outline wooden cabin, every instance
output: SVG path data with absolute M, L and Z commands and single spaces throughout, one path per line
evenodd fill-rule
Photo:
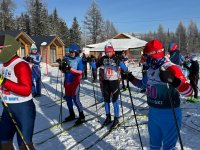
M 33 43 L 35 43 L 25 32 L 21 31 L 2 31 L 1 30 L 0 35 L 4 35 L 7 34 L 12 36 L 15 37 L 15 38 L 21 45 L 20 49 L 17 52 L 20 57 L 22 57 L 27 56 L 30 52 L 30 48 Z
M 57 36 L 30 36 L 25 33 L 26 32 L 15 30 L 17 31 L 0 31 L 0 35 L 4 35 L 7 34 L 12 36 L 16 38 L 16 40 L 20 42 L 21 46 L 17 53 L 21 57 L 28 56 L 31 51 L 30 52 L 30 48 L 33 43 L 37 46 L 38 50 L 38 51 L 42 56 L 42 62 L 52 65 L 55 63 L 56 63 L 56 59 L 61 58 L 65 55 L 65 49 L 64 44 L 61 39 Z M 40 45 L 44 42 L 46 42 L 46 45 Z
M 34 41 L 36 45 L 37 46 L 39 51 L 42 56 L 42 62 L 44 62 L 48 64 L 53 65 L 56 63 L 56 59 L 61 58 L 65 55 L 65 49 L 64 44 L 61 39 L 57 36 L 31 36 L 31 37 Z M 46 43 L 46 45 L 41 44 L 43 43 Z

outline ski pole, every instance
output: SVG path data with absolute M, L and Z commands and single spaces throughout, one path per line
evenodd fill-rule
M 58 78 L 60 70 L 59 72 L 59 68 L 58 67 L 57 78 L 56 83 L 56 87 L 55 91 L 56 89 L 55 94 L 55 98 L 56 100 L 57 90 Z
M 122 102 L 121 90 L 120 93 L 120 100 L 122 112 L 123 123 L 124 121 L 124 114 Z M 123 125 L 125 130 L 125 123 Z
M 94 84 L 92 81 L 93 91 L 95 102 L 96 112 L 97 116 L 98 116 L 97 103 L 95 91 Z M 99 118 L 98 117 L 98 122 L 99 122 Z M 92 72 L 91 77 L 93 74 Z M 93 79 L 94 81 L 94 76 Z
M 172 108 L 173 116 L 175 123 L 176 128 L 178 135 L 179 140 L 181 148 L 181 150 L 184 150 L 182 140 L 180 133 L 180 130 L 178 125 L 177 118 L 175 111 L 174 105 L 172 101 L 172 98 L 169 92 L 169 85 L 167 82 L 167 85 L 169 97 L 171 108 Z
M 62 105 L 63 101 L 62 103 L 63 97 L 63 86 L 62 73 L 61 76 L 61 101 L 60 108 L 59 119 L 59 123 L 63 122 L 62 121 Z
M 129 95 L 131 100 L 132 108 L 134 115 L 135 120 L 138 132 L 140 142 L 142 150 L 143 150 L 143 144 L 141 138 L 140 131 L 139 130 L 139 126 L 137 121 L 136 114 L 133 102 L 131 93 L 129 85 L 129 81 L 127 77 L 127 85 L 129 93 Z
M 24 137 L 18 125 L 17 124 L 17 123 L 12 114 L 10 110 L 9 109 L 8 105 L 5 101 L 3 97 L 2 93 L 0 93 L 0 98 L 2 99 L 3 105 L 7 112 L 8 112 L 9 116 L 13 123 L 17 131 L 25 146 L 27 150 L 31 150 L 30 149 L 25 140 L 24 141 Z

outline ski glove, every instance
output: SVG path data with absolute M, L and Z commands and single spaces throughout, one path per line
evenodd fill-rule
M 181 82 L 180 79 L 179 79 L 173 75 L 170 71 L 164 70 L 160 70 L 160 72 L 159 76 L 162 82 L 168 83 L 172 85 L 172 86 L 176 88 L 177 87 L 179 86 Z
M 59 69 L 64 72 L 69 71 L 70 71 L 71 68 L 68 61 L 64 59 L 60 62 L 59 63 Z
M 3 84 L 5 81 L 6 80 L 3 76 L 3 75 L 0 74 L 0 85 L 4 85 Z
M 29 56 L 25 57 L 24 56 L 24 60 L 28 62 L 33 62 L 33 58 Z
M 66 71 L 70 71 L 71 68 L 69 64 L 67 64 L 66 67 Z

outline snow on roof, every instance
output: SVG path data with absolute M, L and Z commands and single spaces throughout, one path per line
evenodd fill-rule
M 113 46 L 115 50 L 116 51 L 120 51 L 130 49 L 139 48 L 145 46 L 145 45 L 147 42 L 143 40 L 141 40 L 130 35 L 124 33 L 120 33 L 122 34 L 119 34 L 114 37 L 113 38 L 108 40 L 101 43 L 94 44 L 88 45 L 86 46 L 91 49 L 89 50 L 92 51 L 104 51 L 104 48 L 107 43 L 111 43 Z

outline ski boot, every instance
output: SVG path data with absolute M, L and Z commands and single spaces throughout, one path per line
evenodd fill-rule
M 111 126 L 111 129 L 117 128 L 119 126 L 119 122 L 118 117 L 114 117 L 114 120 Z
M 65 118 L 65 122 L 71 121 L 75 119 L 75 114 L 73 110 L 69 110 L 70 115 L 69 116 Z
M 111 115 L 110 114 L 106 114 L 107 117 L 106 118 L 103 124 L 103 126 L 106 126 L 111 123 Z
M 195 103 L 199 102 L 198 98 L 189 97 L 186 101 L 189 102 Z
M 76 120 L 75 125 L 79 125 L 85 122 L 85 117 L 83 111 L 81 112 L 79 112 L 79 117 L 77 121 Z

